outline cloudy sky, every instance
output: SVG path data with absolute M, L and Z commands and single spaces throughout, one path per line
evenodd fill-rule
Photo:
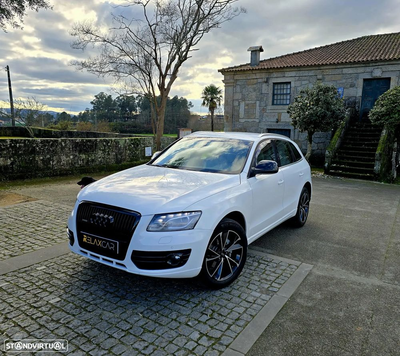
M 171 94 L 185 97 L 193 103 L 195 112 L 205 112 L 200 99 L 202 88 L 213 83 L 223 89 L 222 76 L 217 69 L 249 62 L 248 47 L 256 45 L 263 45 L 262 60 L 273 57 L 367 35 L 400 32 L 400 0 L 239 0 L 236 5 L 245 7 L 247 12 L 207 34 L 197 46 L 198 50 L 181 68 L 178 81 L 174 84 Z M 73 38 L 70 34 L 73 24 L 79 21 L 91 20 L 106 24 L 110 18 L 110 13 L 117 11 L 112 6 L 112 1 L 92 0 L 74 0 L 62 1 L 52 0 L 53 9 L 36 12 L 29 12 L 24 22 L 24 30 L 9 29 L 7 33 L 0 32 L 0 67 L 10 66 L 14 98 L 23 98 L 34 97 L 47 106 L 49 110 L 77 113 L 91 107 L 90 102 L 101 91 L 117 96 L 111 89 L 112 81 L 78 70 L 69 63 L 74 60 L 85 59 L 91 52 L 83 52 L 70 48 Z M 6 71 L 0 78 L 0 101 L 8 101 L 8 89 Z

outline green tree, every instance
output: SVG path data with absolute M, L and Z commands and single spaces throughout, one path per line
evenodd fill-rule
M 190 110 L 193 106 L 191 102 L 186 99 L 182 97 L 174 96 L 172 99 L 168 97 L 167 100 L 165 114 L 165 122 L 164 133 L 176 133 L 178 128 L 182 128 L 187 126 L 187 123 L 190 117 Z M 152 110 L 151 100 L 146 96 L 138 96 L 138 109 L 140 110 L 139 119 L 141 124 L 145 127 L 150 127 L 152 122 L 151 117 L 153 113 Z M 160 102 L 162 97 L 156 97 L 157 101 Z
M 37 118 L 35 125 L 42 127 L 45 127 L 53 123 L 54 121 L 54 116 L 49 113 L 40 113 Z
M 244 12 L 244 8 L 237 8 L 232 5 L 238 0 L 171 0 L 167 1 L 151 0 L 137 0 L 127 2 L 125 15 L 113 16 L 114 23 L 112 27 L 104 30 L 95 24 L 82 23 L 75 25 L 71 34 L 77 38 L 71 46 L 76 49 L 84 50 L 92 46 L 99 54 L 86 60 L 73 63 L 79 68 L 101 76 L 111 76 L 115 80 L 126 85 L 129 93 L 146 95 L 151 101 L 151 116 L 153 131 L 155 135 L 157 149 L 159 151 L 164 128 L 165 111 L 168 97 L 181 67 L 191 56 L 196 47 L 204 35 Z
M 165 133 L 177 133 L 178 128 L 183 128 L 187 127 L 188 121 L 190 117 L 190 110 L 193 106 L 191 102 L 186 99 L 182 97 L 175 96 L 171 99 L 172 98 L 168 98 L 166 107 L 165 120 Z
M 56 126 L 58 130 L 62 130 L 65 131 L 70 130 L 72 126 L 72 122 L 70 121 L 59 121 L 57 125 Z
M 297 128 L 302 132 L 307 132 L 308 144 L 306 158 L 308 161 L 312 152 L 312 139 L 315 132 L 324 132 L 329 131 L 336 127 L 344 118 L 346 112 L 343 101 L 339 96 L 337 90 L 334 86 L 317 83 L 313 87 L 302 89 L 297 97 L 296 95 L 293 103 L 288 106 L 288 112 L 292 120 L 292 125 Z
M 117 109 L 117 105 L 115 101 L 110 94 L 109 96 L 103 92 L 98 93 L 100 94 L 95 95 L 95 98 L 89 103 L 93 106 L 92 110 L 94 115 L 97 122 L 102 121 L 111 121 L 109 122 L 115 121 L 118 116 Z
M 215 130 L 214 129 L 214 115 L 215 109 L 219 106 L 221 106 L 222 98 L 222 90 L 218 87 L 217 87 L 213 84 L 211 84 L 203 89 L 202 95 L 203 103 L 202 101 L 202 106 L 208 107 L 209 111 L 211 115 L 211 131 Z
M 121 95 L 119 95 L 115 100 L 116 108 L 117 106 L 118 116 L 120 121 L 126 121 L 130 120 L 137 111 L 138 109 L 137 101 L 135 96 Z
M 370 110 L 369 115 L 370 120 L 373 124 L 378 125 L 385 126 L 389 130 L 394 133 L 396 137 L 400 137 L 400 85 L 387 91 L 381 95 L 375 103 L 374 107 Z
M 43 0 L 0 0 L 0 27 L 4 32 L 8 24 L 14 28 L 22 28 L 23 19 L 28 9 L 39 11 L 39 9 L 47 9 L 51 8 L 49 1 Z
M 64 111 L 62 112 L 57 114 L 56 116 L 56 120 L 57 122 L 66 121 L 71 121 L 72 118 L 71 115 Z
M 78 116 L 78 122 L 88 122 L 92 121 L 92 114 L 88 107 L 87 109 L 86 107 L 85 111 L 79 113 Z

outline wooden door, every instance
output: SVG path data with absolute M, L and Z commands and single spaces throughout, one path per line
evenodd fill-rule
M 369 121 L 368 116 L 369 111 L 371 110 L 379 96 L 385 92 L 390 89 L 390 78 L 384 78 L 382 79 L 365 79 L 363 85 L 362 99 L 361 103 L 360 112 L 360 121 Z

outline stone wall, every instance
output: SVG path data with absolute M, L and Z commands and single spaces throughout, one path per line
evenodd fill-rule
M 66 131 L 32 127 L 31 129 L 33 132 L 35 138 L 104 138 L 127 137 L 137 136 L 135 135 L 129 135 L 116 133 L 80 131 L 74 131 L 70 130 Z M 0 128 L 0 137 L 23 137 L 30 138 L 28 130 L 24 127 L 19 126 L 13 127 L 5 126 Z
M 156 149 L 152 137 L 139 137 L 137 138 L 114 138 L 82 139 L 78 138 L 72 139 L 0 139 L 0 181 L 27 178 L 56 176 L 84 172 L 93 172 L 103 170 L 117 170 L 127 168 L 140 161 L 150 160 L 145 155 L 145 147 L 152 147 L 152 153 Z M 176 139 L 165 136 L 162 140 L 162 147 L 166 147 Z
M 273 83 L 291 83 L 291 102 L 298 95 L 301 89 L 311 86 L 317 82 L 332 85 L 338 88 L 343 88 L 343 98 L 355 106 L 360 106 L 364 79 L 383 78 L 391 78 L 391 88 L 400 85 L 400 61 L 387 62 L 371 63 L 351 65 L 323 66 L 318 67 L 266 70 L 254 70 L 224 73 L 225 95 L 224 111 L 225 115 L 225 131 L 267 132 L 274 129 L 283 129 L 290 130 L 290 137 L 296 141 L 305 153 L 307 146 L 306 135 L 298 132 L 293 128 L 287 109 L 288 105 L 272 105 Z M 315 134 L 313 148 L 317 149 L 316 155 L 322 155 L 329 143 L 331 137 L 330 133 Z

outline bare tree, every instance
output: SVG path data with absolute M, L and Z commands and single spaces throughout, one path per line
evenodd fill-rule
M 34 125 L 38 118 L 44 111 L 46 106 L 35 98 L 31 97 L 26 99 L 19 98 L 14 100 L 15 110 L 15 116 L 16 120 L 26 128 L 32 138 L 34 138 L 34 133 L 32 129 L 32 125 Z
M 76 49 L 86 49 L 88 45 L 98 48 L 99 54 L 86 60 L 72 63 L 80 68 L 100 76 L 109 76 L 129 87 L 132 94 L 141 94 L 151 98 L 152 106 L 152 125 L 156 140 L 157 149 L 159 149 L 164 129 L 164 118 L 167 99 L 173 84 L 177 79 L 179 70 L 183 63 L 191 57 L 191 53 L 205 34 L 246 11 L 242 8 L 231 6 L 239 0 L 130 0 L 125 7 L 134 9 L 141 8 L 141 18 L 128 18 L 123 15 L 113 16 L 113 27 L 105 31 L 90 23 L 81 23 L 75 26 L 71 34 L 77 38 L 71 46 Z

